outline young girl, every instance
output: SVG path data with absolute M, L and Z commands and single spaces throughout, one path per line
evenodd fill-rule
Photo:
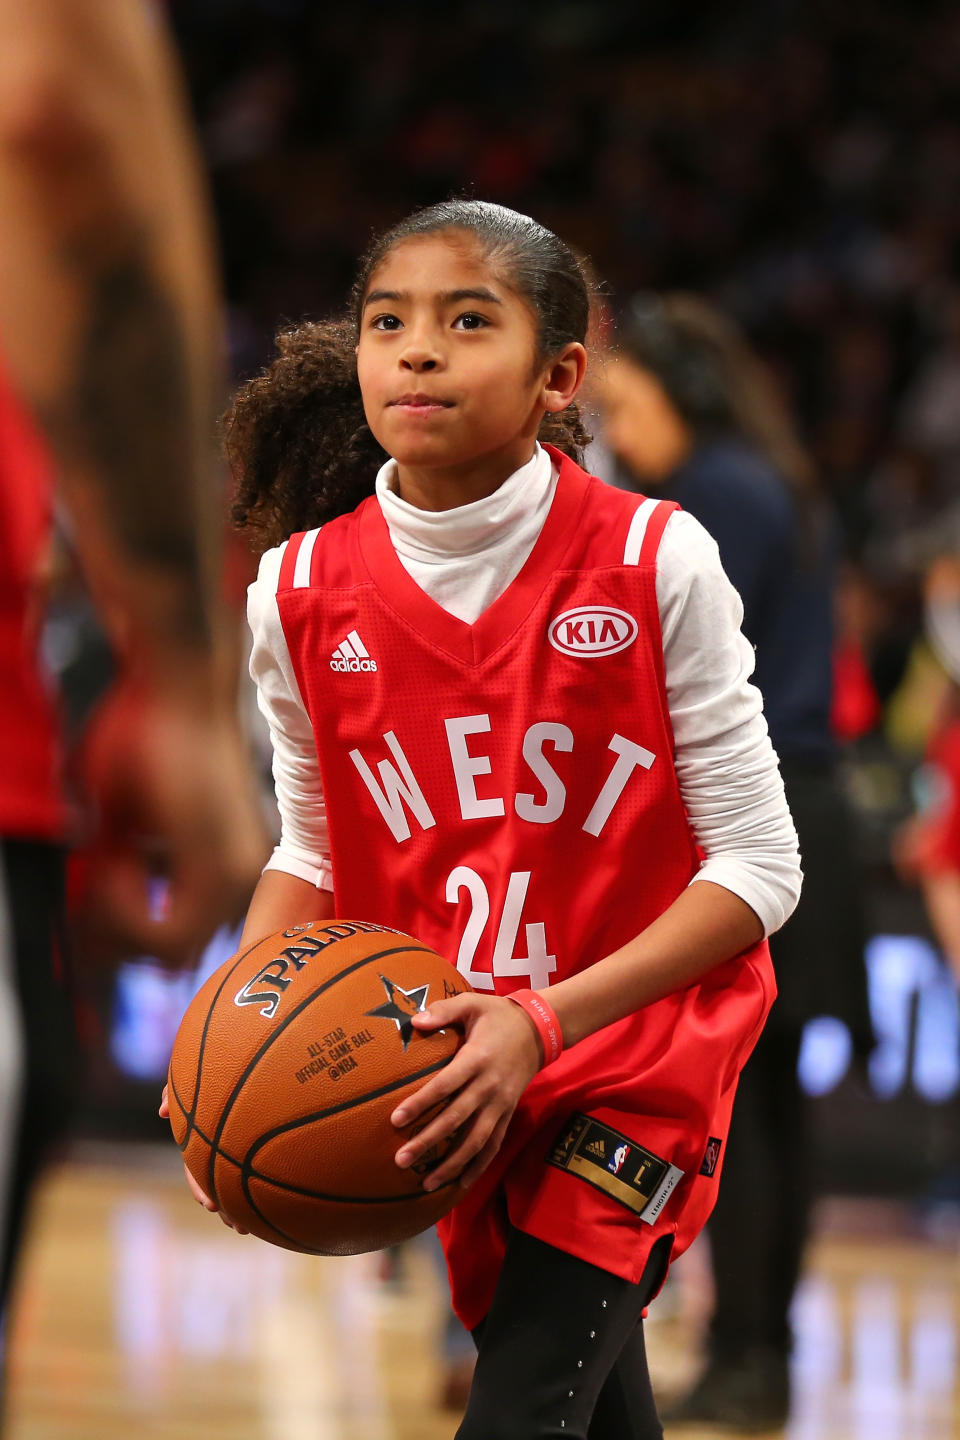
M 283 834 L 250 907 L 243 943 L 287 925 L 336 914 L 370 917 L 417 935 L 456 963 L 475 993 L 433 1003 L 414 1021 L 421 1030 L 460 1026 L 466 1039 L 454 1060 L 393 1114 L 400 1127 L 443 1100 L 439 1114 L 396 1155 L 401 1167 L 455 1131 L 459 1140 L 425 1186 L 458 1182 L 464 1195 L 442 1228 L 456 1310 L 478 1340 L 478 1368 L 459 1440 L 554 1437 L 642 1440 L 661 1435 L 643 1359 L 641 1316 L 674 1255 L 689 1245 L 713 1206 L 735 1082 L 774 997 L 765 936 L 791 913 L 800 886 L 796 842 L 739 625 L 741 609 L 706 531 L 674 507 L 605 487 L 578 467 L 585 437 L 573 403 L 586 369 L 587 285 L 571 251 L 532 219 L 484 202 L 451 201 L 412 216 L 378 241 L 361 266 L 349 320 L 287 331 L 275 364 L 238 394 L 228 444 L 240 482 L 236 517 L 266 549 L 250 598 L 253 673 L 272 733 Z

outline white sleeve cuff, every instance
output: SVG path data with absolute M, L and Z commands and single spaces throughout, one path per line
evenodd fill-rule
M 779 930 L 792 913 L 799 898 L 801 873 L 797 860 L 786 859 L 779 865 L 767 858 L 756 877 L 750 874 L 750 865 L 721 855 L 706 860 L 690 883 L 706 880 L 723 887 L 740 898 L 755 912 L 763 927 L 765 939 Z
M 281 845 L 278 845 L 263 868 L 264 872 L 271 870 L 289 874 L 303 880 L 319 889 L 333 892 L 334 888 L 331 863 L 323 858 L 318 864 L 292 854 Z

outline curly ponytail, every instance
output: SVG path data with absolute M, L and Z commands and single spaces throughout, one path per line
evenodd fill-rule
M 260 375 L 240 386 L 224 419 L 225 451 L 237 484 L 231 519 L 260 551 L 279 543 L 291 533 L 312 527 L 353 509 L 374 490 L 375 474 L 387 457 L 366 424 L 356 366 L 359 315 L 373 275 L 394 246 L 410 238 L 448 232 L 468 231 L 478 242 L 486 259 L 530 306 L 537 323 L 537 358 L 548 359 L 571 341 L 585 342 L 590 314 L 589 287 L 579 260 L 554 234 L 530 218 L 486 201 L 451 200 L 414 214 L 375 241 L 361 263 L 352 293 L 352 315 L 335 321 L 300 323 L 277 335 L 278 356 Z M 590 438 L 575 403 L 560 413 L 544 415 L 538 436 L 580 463 Z
M 224 446 L 237 486 L 231 514 L 235 525 L 247 531 L 256 549 L 269 549 L 297 530 L 310 528 L 351 510 L 373 491 L 375 476 L 386 457 L 366 424 L 356 368 L 356 332 L 352 320 L 302 323 L 282 330 L 276 338 L 278 356 L 262 373 L 240 386 L 224 419 Z

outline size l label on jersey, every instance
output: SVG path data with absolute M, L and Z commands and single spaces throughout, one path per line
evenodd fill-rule
M 557 1139 L 548 1157 L 548 1164 L 572 1173 L 636 1213 L 644 1223 L 653 1225 L 684 1172 L 616 1130 L 586 1114 L 579 1113 L 572 1116 Z

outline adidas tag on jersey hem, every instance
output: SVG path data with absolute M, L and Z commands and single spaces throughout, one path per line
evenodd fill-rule
M 572 1115 L 548 1155 L 548 1163 L 556 1168 L 567 1171 L 595 1187 L 637 1214 L 644 1223 L 654 1225 L 671 1193 L 684 1172 L 609 1126 L 583 1113 Z

